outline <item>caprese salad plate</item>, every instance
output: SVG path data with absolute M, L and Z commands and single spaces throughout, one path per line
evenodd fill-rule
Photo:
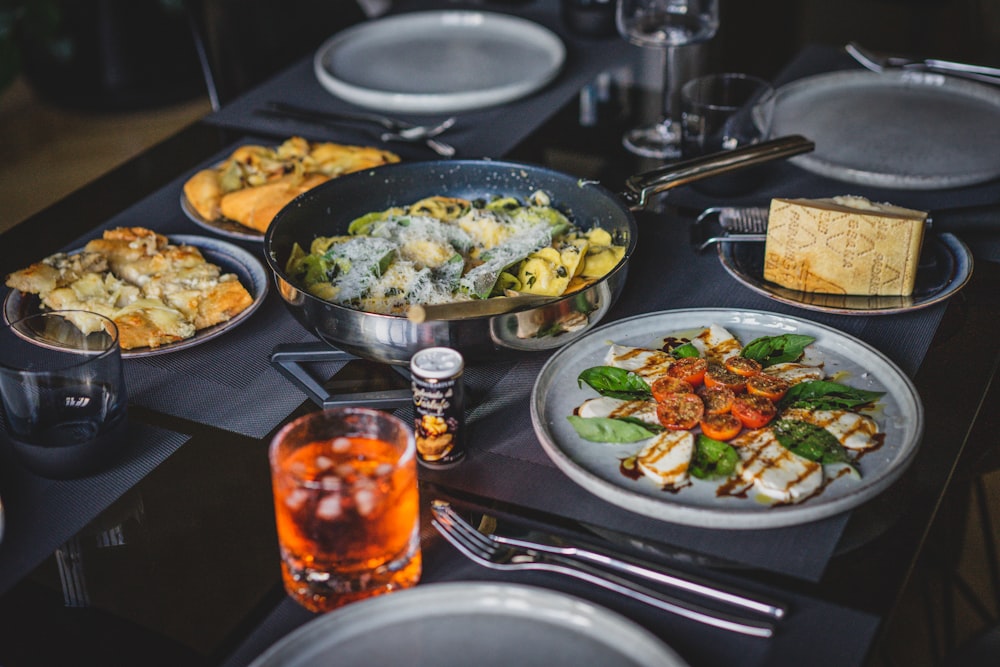
M 795 317 L 759 311 L 728 309 L 687 309 L 644 314 L 602 326 L 557 351 L 545 364 L 534 385 L 531 401 L 531 422 L 544 450 L 557 467 L 583 489 L 629 511 L 678 524 L 721 529 L 762 529 L 807 523 L 845 512 L 879 495 L 903 474 L 916 454 L 924 429 L 923 407 L 912 381 L 886 356 L 863 341 L 828 326 Z M 719 388 L 729 389 L 729 407 L 719 408 L 711 399 Z M 701 374 L 683 369 L 698 367 L 694 361 L 679 363 L 679 359 L 703 359 Z M 683 390 L 672 379 L 684 379 Z

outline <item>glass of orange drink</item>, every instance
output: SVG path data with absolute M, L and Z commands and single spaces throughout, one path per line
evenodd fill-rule
M 269 451 L 284 586 L 291 597 L 314 612 L 326 612 L 356 600 L 416 585 L 421 575 L 421 555 L 419 539 L 419 498 L 414 437 L 406 423 L 383 411 L 356 407 L 340 407 L 310 413 L 289 423 L 273 438 Z

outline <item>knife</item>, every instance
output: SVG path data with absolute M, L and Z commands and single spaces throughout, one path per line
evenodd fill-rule
M 714 207 L 706 209 L 699 215 L 692 230 L 694 244 L 700 252 L 712 245 L 722 242 L 763 242 L 766 238 L 769 206 L 733 207 Z M 938 233 L 969 233 L 1000 232 L 1000 203 L 933 210 L 929 211 L 926 223 L 929 228 Z M 705 231 L 707 224 L 714 219 L 722 230 L 722 235 Z

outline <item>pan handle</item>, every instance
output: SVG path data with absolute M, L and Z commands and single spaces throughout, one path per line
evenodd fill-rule
M 646 207 L 651 195 L 701 179 L 811 151 L 815 148 L 815 143 L 799 135 L 790 135 L 727 151 L 723 151 L 676 162 L 631 177 L 625 182 L 628 190 L 624 195 L 633 211 Z

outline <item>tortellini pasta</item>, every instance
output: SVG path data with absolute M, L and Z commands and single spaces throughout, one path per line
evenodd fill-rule
M 402 315 L 411 304 L 432 304 L 502 296 L 514 293 L 556 296 L 579 289 L 609 273 L 624 258 L 625 246 L 599 226 L 585 232 L 574 225 L 562 212 L 551 206 L 547 194 L 539 191 L 523 202 L 509 196 L 486 201 L 471 201 L 455 197 L 432 196 L 411 204 L 370 213 L 351 222 L 346 236 L 320 237 L 312 241 L 308 253 L 296 244 L 286 266 L 289 275 L 314 295 L 333 302 L 371 312 Z

